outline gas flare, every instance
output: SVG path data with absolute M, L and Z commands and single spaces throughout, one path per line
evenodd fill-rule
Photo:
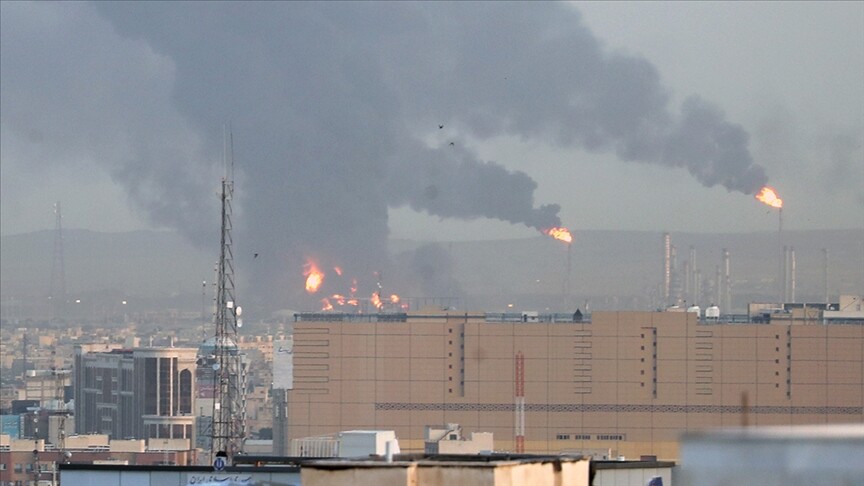
M 324 279 L 325 274 L 319 270 L 316 264 L 313 260 L 309 259 L 304 267 L 304 275 L 306 278 L 305 288 L 308 293 L 314 293 L 318 291 Z
M 370 301 L 376 308 L 380 309 L 384 306 L 383 305 L 377 292 L 373 293 L 370 299 Z
M 328 311 L 333 310 L 333 306 L 327 298 L 323 298 L 322 300 L 321 298 L 322 307 L 322 311 Z
M 763 186 L 759 193 L 755 195 L 756 199 L 772 207 L 777 208 L 782 208 L 784 202 L 777 195 L 775 190 L 769 186 Z
M 396 304 L 398 304 L 400 301 L 400 297 L 396 294 L 392 294 L 390 297 L 390 299 L 391 303 Z
M 572 243 L 572 236 L 568 229 L 564 227 L 553 227 L 542 232 L 548 235 L 555 239 L 568 243 Z

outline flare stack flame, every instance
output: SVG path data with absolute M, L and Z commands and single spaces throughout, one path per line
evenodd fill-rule
M 763 203 L 775 208 L 782 209 L 783 205 L 783 200 L 777 196 L 776 191 L 772 187 L 768 186 L 763 186 L 759 193 L 755 195 L 755 198 Z
M 567 228 L 563 227 L 553 227 L 546 230 L 541 231 L 545 234 L 550 236 L 555 239 L 565 242 L 569 244 L 572 243 L 572 236 L 570 232 Z

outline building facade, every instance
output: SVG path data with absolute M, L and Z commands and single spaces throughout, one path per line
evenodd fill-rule
M 84 346 L 77 346 L 75 357 L 75 406 L 76 432 L 84 434 L 98 433 L 107 435 L 113 439 L 188 439 L 194 445 L 195 405 L 195 371 L 197 350 L 193 348 L 142 348 L 93 351 Z
M 707 427 L 737 425 L 789 425 L 823 423 L 861 423 L 864 419 L 864 325 L 731 324 L 718 321 L 707 322 L 690 312 L 600 312 L 578 323 L 572 315 L 525 316 L 459 313 L 384 315 L 300 314 L 294 324 L 294 389 L 288 392 L 288 428 L 291 438 L 322 435 L 345 429 L 394 429 L 404 451 L 422 451 L 425 426 L 457 422 L 467 429 L 493 433 L 497 450 L 517 450 L 521 433 L 525 452 L 538 453 L 611 449 L 615 455 L 678 458 L 678 439 L 682 432 Z

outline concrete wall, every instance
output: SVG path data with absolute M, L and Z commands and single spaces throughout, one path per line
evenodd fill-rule
M 589 460 L 544 461 L 458 462 L 415 461 L 387 463 L 342 463 L 323 461 L 303 466 L 301 476 L 303 486 L 318 486 L 342 484 L 377 486 L 447 486 L 460 485 L 485 486 L 555 486 L 564 484 L 574 486 L 588 486 Z
M 535 453 L 606 448 L 630 458 L 650 454 L 662 459 L 677 459 L 679 434 L 700 428 L 754 425 L 864 422 L 864 326 L 749 324 L 703 324 L 691 313 L 639 312 L 597 312 L 589 323 L 486 322 L 483 317 L 452 314 L 410 317 L 407 322 L 296 322 L 294 326 L 295 388 L 288 393 L 289 433 L 291 438 L 321 435 L 349 429 L 394 429 L 404 452 L 423 451 L 425 425 L 458 423 L 465 429 L 494 433 L 496 450 L 514 451 L 515 354 L 521 351 L 525 359 L 525 451 Z

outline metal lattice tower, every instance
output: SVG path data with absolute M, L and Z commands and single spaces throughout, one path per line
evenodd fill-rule
M 215 322 L 216 326 L 214 366 L 215 373 L 211 451 L 213 456 L 221 452 L 227 455 L 229 463 L 235 454 L 242 452 L 246 434 L 246 369 L 237 342 L 237 330 L 242 326 L 241 309 L 234 300 L 234 277 L 232 229 L 233 167 L 233 141 L 229 135 L 225 140 L 226 147 L 224 151 L 226 174 L 222 181 L 221 204 L 221 244 L 217 275 L 217 287 Z
M 55 227 L 52 266 L 51 278 L 49 295 L 50 313 L 52 319 L 56 318 L 63 313 L 63 308 L 67 298 L 66 291 L 64 256 L 63 244 L 62 223 L 61 205 L 59 201 L 54 204 L 55 220 Z

